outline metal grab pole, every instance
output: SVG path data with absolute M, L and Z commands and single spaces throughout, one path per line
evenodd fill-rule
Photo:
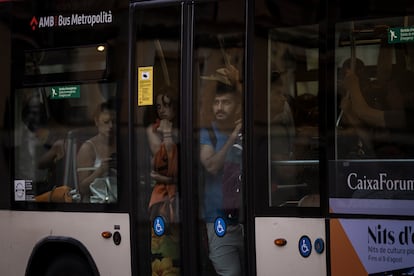
M 160 57 L 161 65 L 166 82 L 167 86 L 170 86 L 171 83 L 169 74 L 165 59 L 165 57 L 159 39 L 156 39 L 155 41 L 154 39 L 154 43 L 159 56 Z

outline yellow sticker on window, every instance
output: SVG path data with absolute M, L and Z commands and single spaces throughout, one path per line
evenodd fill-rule
M 154 105 L 153 104 L 153 68 L 154 67 L 151 66 L 147 67 L 139 67 L 138 70 L 138 106 Z

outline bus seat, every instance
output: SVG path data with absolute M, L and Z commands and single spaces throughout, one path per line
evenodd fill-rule
M 86 127 L 78 128 L 68 131 L 67 135 L 66 150 L 65 160 L 64 177 L 64 183 L 69 186 L 70 186 L 79 191 L 79 186 L 77 175 L 77 154 L 79 149 L 84 142 L 92 137 L 96 135 L 97 131 L 95 126 Z

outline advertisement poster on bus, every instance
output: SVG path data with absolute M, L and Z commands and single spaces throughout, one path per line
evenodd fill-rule
M 414 221 L 380 220 L 344 219 L 331 219 L 330 225 L 331 265 L 331 275 L 336 276 L 375 276 L 398 275 L 414 275 Z
M 331 180 L 330 193 L 330 212 L 335 213 L 365 214 L 400 215 L 412 215 L 412 210 L 414 210 L 414 178 L 412 175 L 413 162 L 403 162 L 389 161 L 373 162 L 361 160 L 353 160 L 351 161 L 338 161 L 330 163 Z

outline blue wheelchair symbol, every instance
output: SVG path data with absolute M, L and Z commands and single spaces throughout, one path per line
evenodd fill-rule
M 154 233 L 158 236 L 162 236 L 164 234 L 165 230 L 165 223 L 164 219 L 160 216 L 158 216 L 154 219 L 153 223 L 153 227 Z
M 306 258 L 311 254 L 312 248 L 312 244 L 310 239 L 308 236 L 304 235 L 299 240 L 298 247 L 299 245 L 299 251 L 302 257 Z
M 226 223 L 223 218 L 219 217 L 217 218 L 216 219 L 214 225 L 215 232 L 218 237 L 222 237 L 226 234 L 226 230 L 227 226 Z

